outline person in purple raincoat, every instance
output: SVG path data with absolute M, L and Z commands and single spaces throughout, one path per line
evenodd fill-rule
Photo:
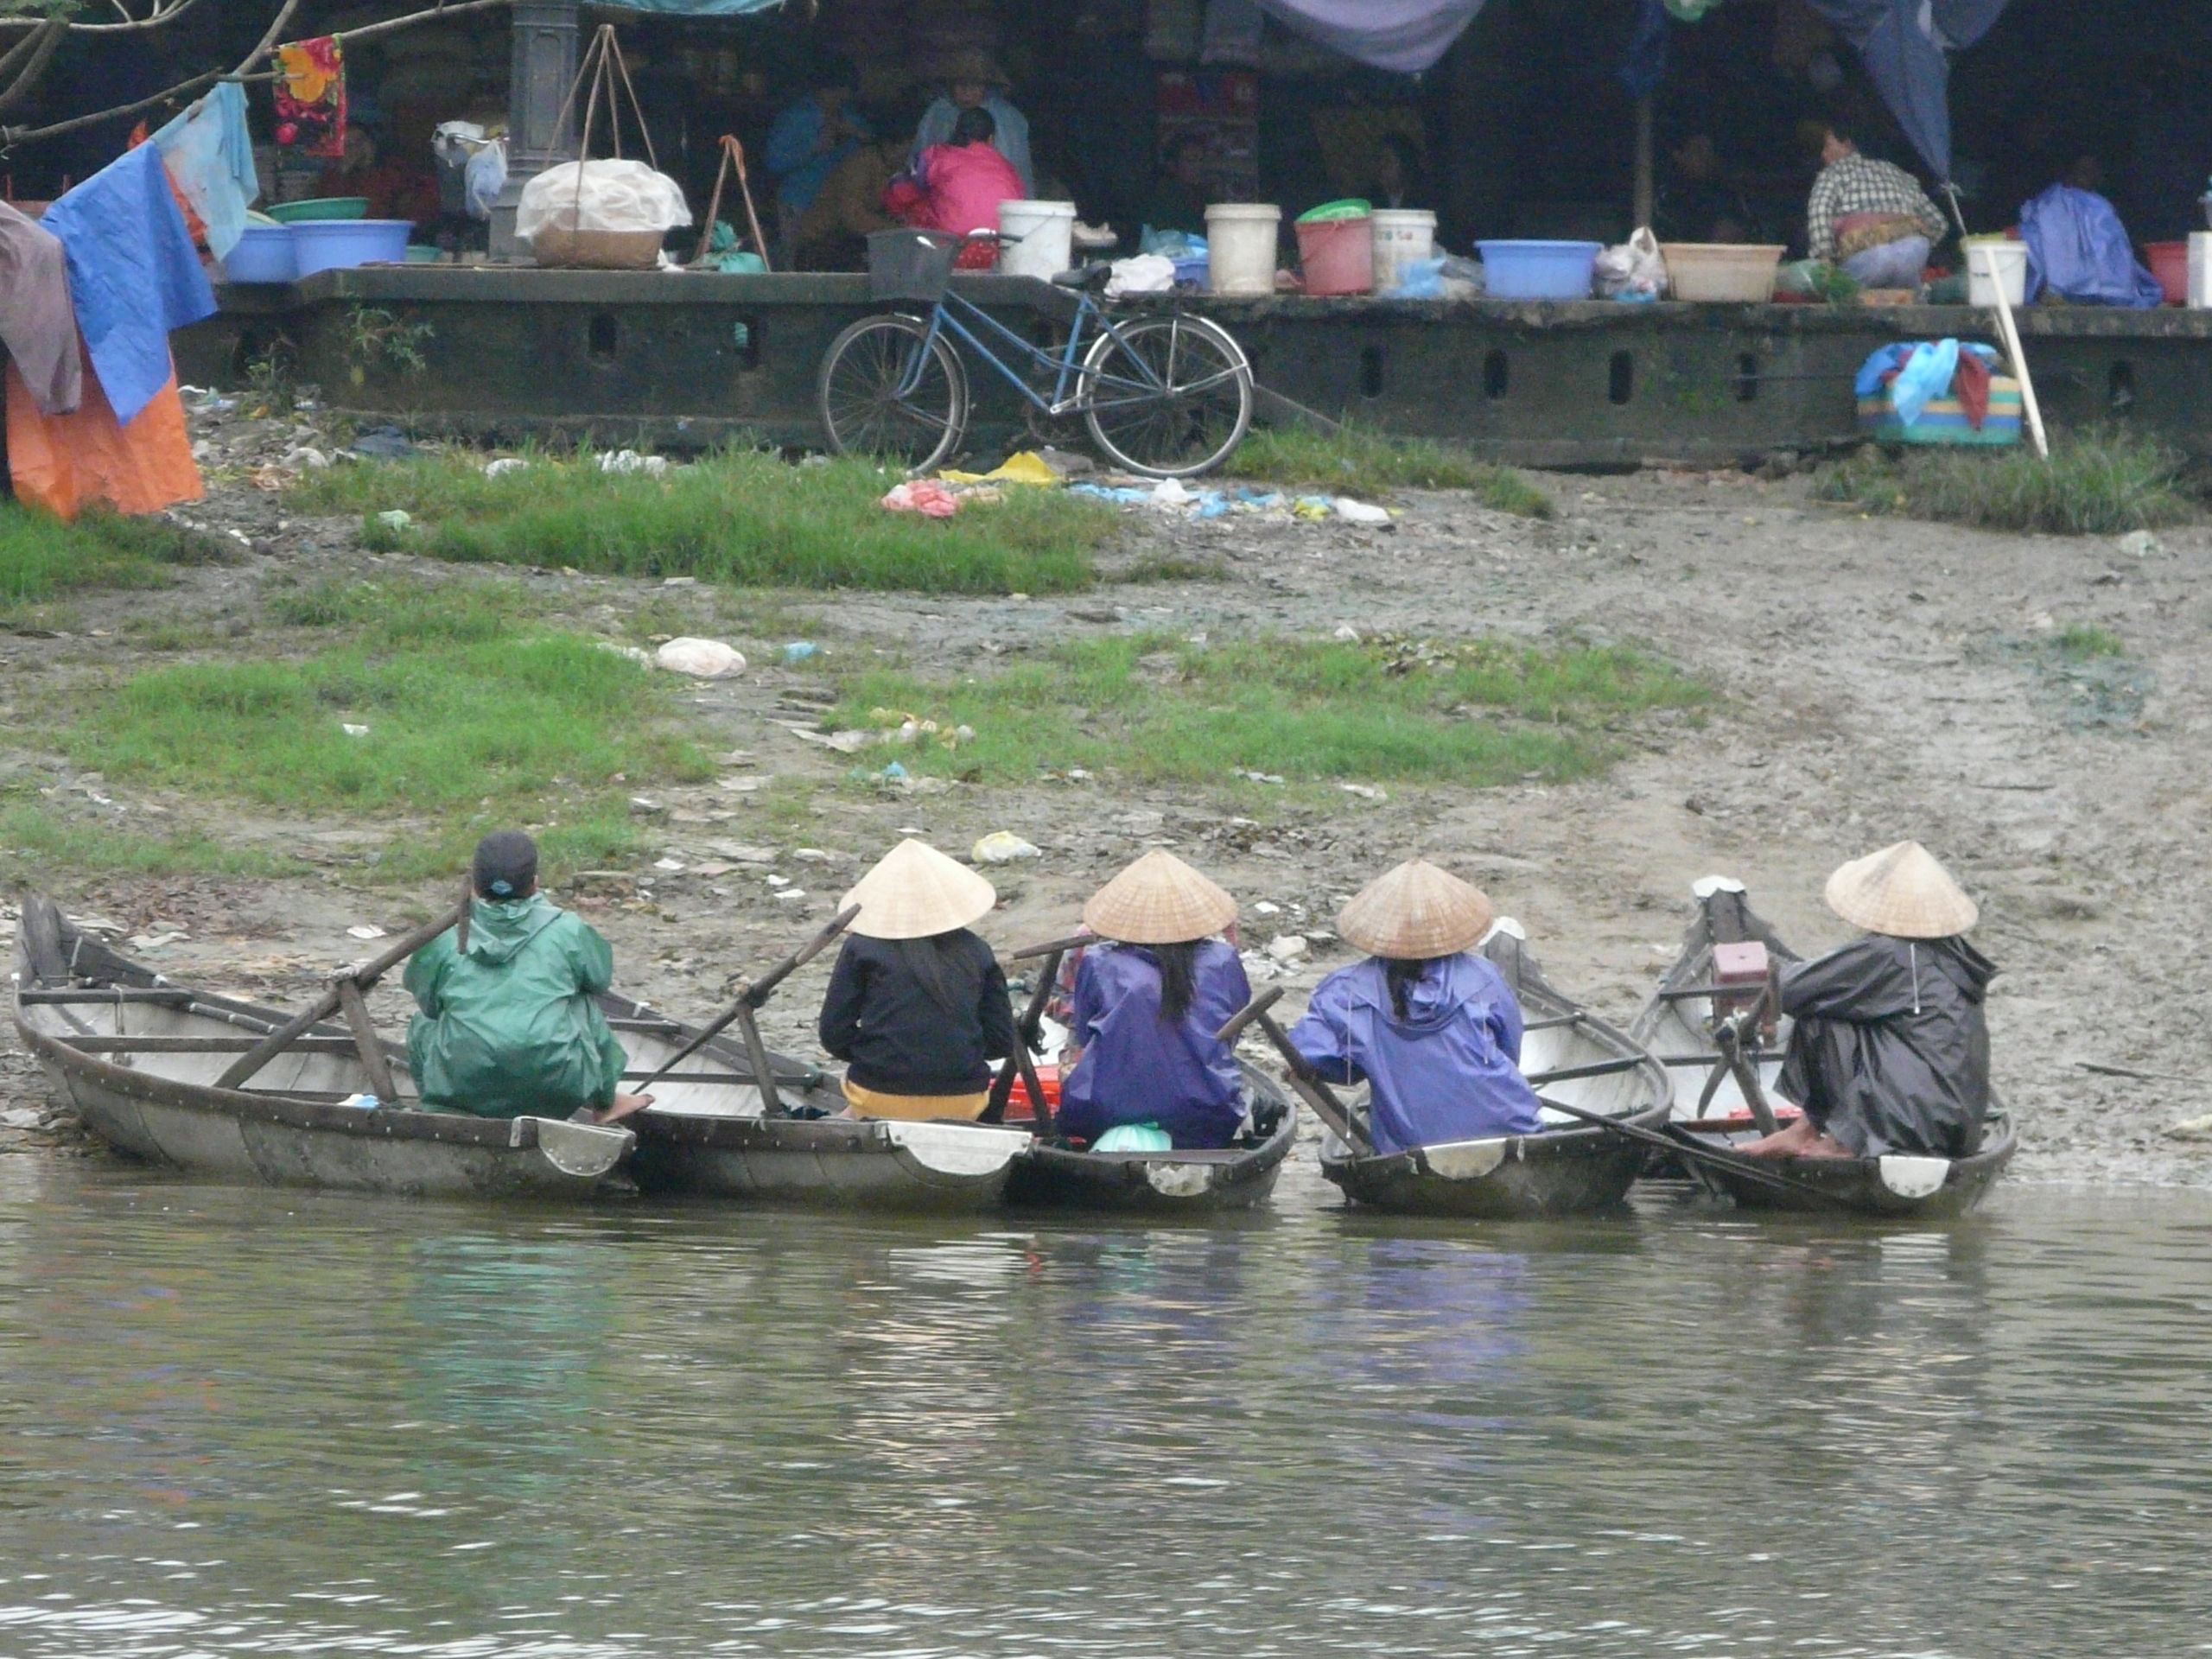
M 1540 1127 L 1536 1096 L 1518 1069 L 1523 1021 L 1517 1001 L 1495 965 L 1474 951 L 1494 920 L 1494 909 L 1480 891 L 1421 859 L 1414 858 L 1377 879 L 1344 906 L 1337 921 L 1339 935 L 1370 956 L 1324 978 L 1290 1035 L 1293 1043 L 1329 1082 L 1370 1085 L 1369 1130 L 1377 1154 L 1485 1137 L 1536 1133 Z
M 1247 1110 L 1234 1053 L 1214 1035 L 1249 999 L 1249 982 L 1235 948 L 1215 936 L 1235 923 L 1236 903 L 1225 891 L 1172 855 L 1156 849 L 1120 874 L 1085 905 L 1083 921 L 1101 940 L 1085 948 L 1077 972 L 1069 1048 L 1063 1052 L 1059 1127 L 1069 1137 L 1095 1143 L 1116 1129 L 1133 1149 L 1160 1148 L 1160 1135 L 1178 1149 L 1226 1147 L 1236 1138 Z

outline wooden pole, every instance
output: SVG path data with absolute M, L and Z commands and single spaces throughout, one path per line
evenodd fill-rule
M 781 982 L 813 958 L 843 933 L 861 912 L 855 905 L 841 911 L 807 944 L 758 981 L 751 982 L 740 994 L 734 1003 L 649 1077 L 636 1092 L 643 1094 L 746 1013 L 760 1008 Z M 772 1078 L 762 1076 L 764 1103 L 773 1086 Z
M 358 992 L 373 985 L 385 973 L 461 921 L 469 911 L 466 901 L 444 916 L 410 932 L 376 958 L 334 977 L 334 983 L 306 1011 L 270 1033 L 217 1079 L 215 1088 L 236 1090 L 316 1023 L 341 1008 L 341 984 L 351 983 Z
M 1016 1028 L 1016 1052 L 1007 1056 L 993 1084 L 987 1106 L 979 1121 L 995 1122 L 1002 1121 L 1008 1105 L 1014 1080 L 1019 1073 L 1030 1089 L 1033 1115 L 1040 1135 L 1051 1133 L 1051 1115 L 1044 1099 L 1040 1084 L 1034 1079 L 1033 1066 L 1024 1065 L 1024 1057 L 1033 1053 L 1046 1007 L 1048 1003 L 1065 956 L 1063 950 L 1051 950 L 1033 986 L 1030 1001 Z
M 1772 1187 L 1806 1193 L 1842 1207 L 1850 1207 L 1845 1200 L 1819 1187 L 1762 1166 L 1758 1160 L 1712 1149 L 1684 1138 L 1649 1130 L 1554 1100 L 1539 1098 L 1542 1106 L 1626 1138 L 1670 1151 L 1694 1160 L 1724 1168 Z
M 1372 1152 L 1372 1140 L 1354 1122 L 1350 1112 L 1313 1067 L 1295 1047 L 1268 1011 L 1283 994 L 1280 986 L 1259 995 L 1217 1033 L 1217 1039 L 1231 1046 L 1248 1026 L 1256 1023 L 1280 1052 L 1287 1066 L 1292 1086 L 1327 1128 L 1354 1151 Z
M 733 1010 L 762 1102 L 764 1116 L 779 1119 L 786 1115 L 774 1080 L 771 1059 L 758 1029 L 753 1009 L 741 996 Z
M 380 1106 L 395 1109 L 399 1103 L 396 1082 L 378 1039 L 359 985 L 351 979 L 340 980 L 337 987 L 341 1009 L 350 1027 L 370 1089 Z
M 2023 407 L 2038 458 L 2047 461 L 2050 455 L 2048 438 L 2011 304 L 1993 256 L 1985 259 L 1986 272 L 1996 297 L 1995 308 L 2000 338 L 2021 390 Z M 1970 276 L 1976 252 L 1988 252 L 1985 244 L 1967 245 Z

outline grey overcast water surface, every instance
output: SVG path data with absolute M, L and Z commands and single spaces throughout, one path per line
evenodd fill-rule
M 1936 1230 L 1752 1218 L 1656 1204 L 1579 1224 L 1444 1227 L 1348 1217 L 1307 1166 L 1293 1168 L 1272 1213 L 1205 1230 L 1016 1219 L 911 1224 L 618 1204 L 579 1212 L 515 1212 L 198 1186 L 111 1165 L 0 1159 L 0 1656 L 334 1652 L 546 1659 L 633 1655 L 923 1656 L 1701 1655 L 2162 1656 L 2212 1649 L 2205 1517 L 2212 1453 L 2212 1198 L 2181 1191 L 2087 1196 L 2012 1186 L 1981 1217 Z

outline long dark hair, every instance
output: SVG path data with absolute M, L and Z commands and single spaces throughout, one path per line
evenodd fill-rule
M 1409 1018 L 1408 998 L 1410 988 L 1422 980 L 1429 965 L 1427 960 L 1384 959 L 1386 979 L 1395 1018 L 1402 1022 Z
M 982 982 L 979 965 L 965 946 L 969 936 L 963 929 L 932 936 L 891 942 L 898 958 L 934 1001 L 949 1013 L 958 1014 L 974 1009 Z
M 1163 1023 L 1179 1023 L 1188 1013 L 1193 1001 L 1195 957 L 1198 943 L 1194 941 L 1147 946 L 1154 957 L 1160 969 L 1160 1016 Z

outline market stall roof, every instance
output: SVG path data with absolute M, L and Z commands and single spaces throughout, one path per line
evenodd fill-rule
M 1485 0 L 1257 0 L 1262 10 L 1297 33 L 1365 64 L 1396 73 L 1420 73 L 1433 67 L 1480 11 Z

